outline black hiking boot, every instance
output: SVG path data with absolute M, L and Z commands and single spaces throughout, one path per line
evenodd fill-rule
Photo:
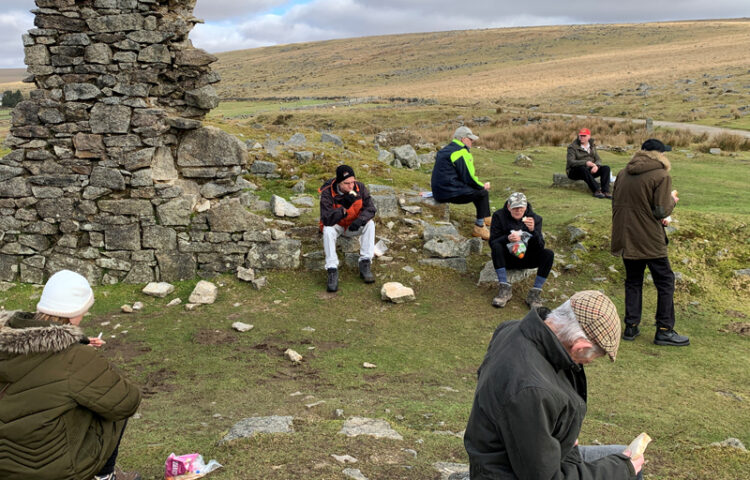
M 327 292 L 336 292 L 338 289 L 338 272 L 337 268 L 327 268 Z
M 375 278 L 371 270 L 371 260 L 360 260 L 358 266 L 359 264 L 359 270 L 360 276 L 363 280 L 367 284 L 375 282 Z
M 525 300 L 526 304 L 532 309 L 534 309 L 543 306 L 541 298 L 541 292 L 542 292 L 541 288 L 531 288 L 529 291 Z
M 492 305 L 497 308 L 503 308 L 512 297 L 512 286 L 508 283 L 503 282 L 499 284 L 499 290 L 497 296 L 494 297 L 492 301 Z
M 636 337 L 640 335 L 640 330 L 638 325 L 632 325 L 626 324 L 625 330 L 622 335 L 622 339 L 628 341 L 633 341 Z
M 672 329 L 669 330 L 665 328 L 658 328 L 656 332 L 654 340 L 654 344 L 662 346 L 688 346 L 690 343 L 689 338 L 686 336 L 680 335 Z

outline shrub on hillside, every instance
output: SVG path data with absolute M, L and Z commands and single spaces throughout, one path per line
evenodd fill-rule
M 19 89 L 14 92 L 7 89 L 2 95 L 2 100 L 0 106 L 6 108 L 14 108 L 19 102 L 23 100 L 22 94 Z

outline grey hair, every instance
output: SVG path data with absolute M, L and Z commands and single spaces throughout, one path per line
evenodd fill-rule
M 594 345 L 583 354 L 588 358 L 605 355 L 607 353 L 597 343 L 588 338 L 577 319 L 571 305 L 570 300 L 567 301 L 555 309 L 547 316 L 546 320 L 554 327 L 556 336 L 567 347 L 571 346 L 576 340 L 581 339 L 585 340 Z

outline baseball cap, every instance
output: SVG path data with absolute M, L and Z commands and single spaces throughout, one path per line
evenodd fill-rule
M 590 137 L 591 133 L 590 130 L 587 128 L 582 128 L 578 133 L 578 135 L 589 135 Z
M 620 320 L 616 308 L 610 299 L 600 291 L 588 290 L 575 293 L 569 300 L 574 313 L 583 330 L 590 340 L 595 343 L 605 351 L 614 363 L 621 337 L 621 329 Z
M 508 201 L 509 208 L 513 208 L 526 207 L 527 205 L 527 198 L 523 193 L 519 192 L 514 192 L 509 196 Z
M 454 139 L 468 138 L 474 141 L 478 140 L 479 138 L 478 136 L 474 135 L 470 128 L 465 126 L 460 126 L 462 127 L 457 128 L 453 136 Z
M 657 139 L 652 138 L 645 141 L 641 146 L 641 150 L 648 151 L 653 151 L 664 152 L 671 151 L 672 147 L 664 144 L 664 143 Z

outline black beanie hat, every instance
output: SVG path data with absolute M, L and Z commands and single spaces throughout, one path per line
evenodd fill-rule
M 666 152 L 672 150 L 671 146 L 665 144 L 659 140 L 651 138 L 645 141 L 642 145 L 641 150 L 647 151 L 651 151 Z
M 355 174 L 351 166 L 345 165 L 339 165 L 336 170 L 336 183 L 340 183 L 347 178 L 351 177 L 355 177 Z

